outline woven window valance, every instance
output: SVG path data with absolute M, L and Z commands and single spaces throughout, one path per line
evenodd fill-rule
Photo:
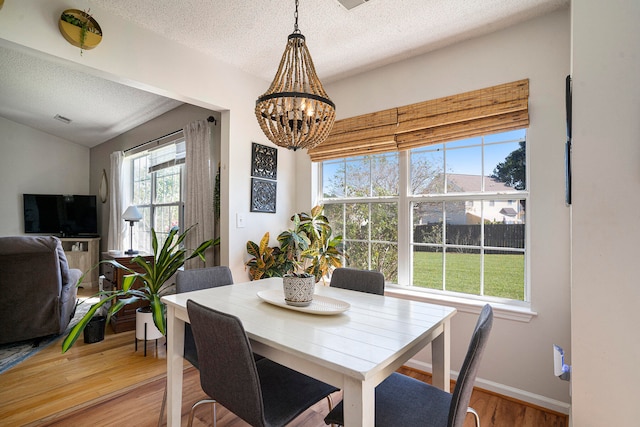
M 312 161 L 316 161 L 402 150 L 481 135 L 501 132 L 526 127 L 529 123 L 528 106 L 529 84 L 528 79 L 518 81 L 464 93 L 336 121 L 330 135 L 322 144 L 308 151 Z

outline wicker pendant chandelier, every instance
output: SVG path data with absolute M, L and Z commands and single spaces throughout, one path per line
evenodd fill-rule
M 298 28 L 298 0 L 295 0 L 295 21 L 294 32 L 288 36 L 288 42 L 275 77 L 267 92 L 257 99 L 255 113 L 261 128 L 269 140 L 275 144 L 295 151 L 299 148 L 313 148 L 325 140 L 332 128 L 335 120 L 335 106 L 324 90 L 318 78 L 309 52 L 306 46 L 305 39 Z

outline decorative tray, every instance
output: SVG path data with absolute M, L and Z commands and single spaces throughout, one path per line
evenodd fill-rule
M 342 313 L 350 308 L 350 304 L 346 302 L 328 297 L 318 295 L 314 295 L 313 299 L 310 305 L 303 307 L 290 305 L 285 302 L 283 290 L 274 289 L 257 292 L 258 297 L 268 303 L 289 309 L 313 314 L 324 315 L 329 315 Z

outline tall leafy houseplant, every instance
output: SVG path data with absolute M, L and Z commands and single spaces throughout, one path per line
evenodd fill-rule
M 64 354 L 76 341 L 95 313 L 105 304 L 110 303 L 107 320 L 126 305 L 143 300 L 149 301 L 155 325 L 163 335 L 166 334 L 166 321 L 164 304 L 160 301 L 161 297 L 169 293 L 175 284 L 167 282 L 187 260 L 198 257 L 204 261 L 204 253 L 210 247 L 219 243 L 219 239 L 204 241 L 187 257 L 187 250 L 181 246 L 191 227 L 181 234 L 177 228 L 171 229 L 162 247 L 158 247 L 158 242 L 155 230 L 151 230 L 154 255 L 153 263 L 147 262 L 143 256 L 137 256 L 131 260 L 143 270 L 143 272 L 137 272 L 130 269 L 114 260 L 107 260 L 100 263 L 109 263 L 129 273 L 123 280 L 122 289 L 100 292 L 101 300 L 92 306 L 85 315 L 71 330 L 61 345 Z M 133 285 L 136 280 L 142 281 L 142 286 L 134 289 Z M 79 283 L 83 282 L 81 277 Z

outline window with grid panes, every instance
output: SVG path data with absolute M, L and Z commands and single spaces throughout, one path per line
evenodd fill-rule
M 506 300 L 527 301 L 525 265 L 526 252 L 525 231 L 528 192 L 526 186 L 526 128 L 432 145 L 402 151 L 321 161 L 321 193 L 325 211 L 336 231 L 343 234 L 348 258 L 345 263 L 351 267 L 381 270 L 388 282 L 428 290 Z
M 184 163 L 184 141 L 180 140 L 176 143 L 171 143 L 152 151 L 145 152 L 130 159 L 131 169 L 131 203 L 137 206 L 144 218 L 134 226 L 134 246 L 144 252 L 153 253 L 151 245 L 151 227 L 155 230 L 158 239 L 159 245 L 163 244 L 170 230 L 176 226 L 183 231 L 183 218 L 184 202 L 183 189 Z

